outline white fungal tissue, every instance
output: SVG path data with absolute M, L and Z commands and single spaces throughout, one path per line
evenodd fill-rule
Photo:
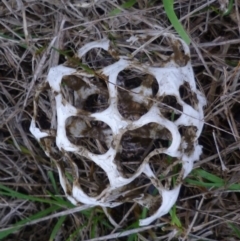
M 133 55 L 132 46 L 140 41 L 137 36 L 130 37 L 135 40 L 128 48 L 116 50 L 108 39 L 92 42 L 87 44 L 78 50 L 77 55 L 74 59 L 78 62 L 68 61 L 64 64 L 51 68 L 44 83 L 37 89 L 34 101 L 34 112 L 30 128 L 31 133 L 41 144 L 45 152 L 55 163 L 57 167 L 61 185 L 68 199 L 75 205 L 86 204 L 103 207 L 112 224 L 117 225 L 107 208 L 114 208 L 127 202 L 132 203 L 148 208 L 148 216 L 144 219 L 139 220 L 141 226 L 148 225 L 162 216 L 168 213 L 177 200 L 182 181 L 191 171 L 193 167 L 193 163 L 199 159 L 202 149 L 198 142 L 203 126 L 205 98 L 196 87 L 193 70 L 191 65 L 189 48 L 183 41 L 171 34 L 165 34 L 161 35 L 163 46 L 159 46 L 159 53 L 153 53 L 143 50 L 141 55 Z

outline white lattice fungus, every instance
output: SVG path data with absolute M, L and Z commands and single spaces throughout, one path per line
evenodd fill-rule
M 166 33 L 164 36 L 174 52 L 158 67 L 154 67 L 147 63 L 140 63 L 137 59 L 124 56 L 113 56 L 113 63 L 104 67 L 91 72 L 68 67 L 61 65 L 51 68 L 48 74 L 45 86 L 42 91 L 48 88 L 54 96 L 55 102 L 51 109 L 56 108 L 57 128 L 53 131 L 41 129 L 41 122 L 37 120 L 39 93 L 35 99 L 34 108 L 34 114 L 30 128 L 31 133 L 41 142 L 46 154 L 56 162 L 61 185 L 68 199 L 74 204 L 83 204 L 98 205 L 104 207 L 115 207 L 126 202 L 135 202 L 150 209 L 148 218 L 140 220 L 140 225 L 147 225 L 167 213 L 176 202 L 182 181 L 192 170 L 194 161 L 198 160 L 201 153 L 201 147 L 197 143 L 203 127 L 203 107 L 205 103 L 205 99 L 199 90 L 197 90 L 190 61 L 189 48 L 182 40 Z M 79 59 L 88 61 L 94 58 L 94 53 L 97 55 L 100 49 L 113 53 L 110 46 L 110 41 L 106 39 L 86 44 L 78 52 Z M 104 184 L 100 185 L 97 180 L 86 175 L 85 180 L 80 169 L 87 166 L 92 162 L 105 175 Z M 65 174 L 66 165 L 72 170 L 73 182 L 69 181 Z M 148 181 L 148 190 L 142 188 L 136 192 L 140 184 L 144 185 Z M 152 189 L 158 190 L 158 195 L 153 195 Z M 55 117 L 53 113 L 52 120 L 48 120 L 51 124 Z M 109 221 L 116 224 L 110 216 Z M 178 177 L 173 178 L 172 174 Z M 135 43 L 138 38 L 134 38 Z M 95 48 L 96 52 L 91 52 Z

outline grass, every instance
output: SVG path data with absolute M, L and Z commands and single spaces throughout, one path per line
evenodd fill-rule
M 223 179 L 217 176 L 205 171 L 201 169 L 197 169 L 192 172 L 192 179 L 188 178 L 185 180 L 187 184 L 194 185 L 199 187 L 212 188 L 222 188 L 225 190 L 229 190 L 234 191 L 234 190 L 239 192 L 240 190 L 240 184 L 232 184 L 228 183 Z
M 111 11 L 110 10 L 109 16 L 115 16 L 119 14 L 120 12 L 121 14 L 121 9 L 126 9 L 126 10 L 132 7 L 137 1 L 135 0 L 131 0 L 127 1 L 120 5 L 120 6 L 116 8 Z
M 236 237 L 240 239 L 240 228 L 235 225 L 231 223 L 227 224 L 229 225 Z
M 174 0 L 163 0 L 163 3 L 164 9 L 166 13 L 169 20 L 173 26 L 176 31 L 185 42 L 189 45 L 191 41 L 188 35 L 184 29 L 181 23 L 180 23 L 178 18 L 175 13 L 174 8 Z
M 239 170 L 240 164 L 239 144 L 240 136 L 239 94 L 240 89 L 239 24 L 240 15 L 239 10 L 235 5 L 237 1 L 230 0 L 224 11 L 220 9 L 219 1 L 203 1 L 191 0 L 191 7 L 188 0 L 138 1 L 133 0 L 107 1 L 98 1 L 93 5 L 86 8 L 80 8 L 77 2 L 67 3 L 60 1 L 22 1 L 22 5 L 17 1 L 11 0 L 0 3 L 0 161 L 0 240 L 66 240 L 70 241 L 89 240 L 143 241 L 148 240 L 240 240 L 239 198 L 240 186 Z M 207 97 L 207 105 L 204 110 L 206 123 L 199 141 L 203 148 L 201 159 L 195 165 L 193 172 L 184 180 L 178 201 L 169 213 L 148 227 L 139 227 L 137 220 L 148 216 L 148 209 L 128 204 L 112 210 L 116 219 L 124 217 L 121 228 L 117 229 L 109 221 L 100 207 L 75 207 L 66 199 L 60 186 L 55 165 L 48 159 L 29 131 L 29 127 L 33 111 L 33 99 L 37 84 L 44 81 L 50 68 L 68 60 L 74 62 L 79 68 L 94 74 L 91 68 L 74 57 L 74 53 L 84 44 L 108 36 L 114 40 L 114 47 L 118 48 L 125 54 L 135 51 L 135 58 L 147 60 L 156 64 L 159 60 L 158 52 L 163 40 L 147 39 L 147 44 L 143 40 L 138 46 L 125 41 L 136 34 L 145 35 L 149 30 L 160 31 L 166 28 L 180 36 L 190 47 L 192 63 L 198 88 Z M 52 97 L 46 93 L 40 97 L 41 105 L 41 112 L 47 115 L 51 108 L 47 101 Z M 86 163 L 80 174 L 85 178 L 84 171 L 101 176 L 101 171 Z M 72 172 L 67 170 L 66 176 L 72 183 Z M 226 165 L 227 170 L 222 169 L 221 160 Z M 55 42 L 51 44 L 53 37 L 57 37 Z M 213 130 L 216 136 L 214 140 Z M 126 214 L 132 208 L 131 213 Z
M 42 211 L 38 212 L 33 215 L 30 216 L 15 223 L 12 228 L 5 230 L 1 230 L 0 233 L 0 239 L 2 239 L 6 237 L 10 234 L 15 232 L 20 229 L 23 225 L 27 224 L 31 221 L 33 221 L 46 216 L 59 210 L 64 207 L 69 208 L 73 205 L 60 198 L 55 197 L 50 199 L 39 198 L 28 195 L 23 194 L 15 191 L 2 185 L 0 187 L 0 193 L 2 196 L 6 196 L 17 199 L 21 200 L 24 199 L 31 202 L 32 201 L 49 204 L 49 208 L 47 208 Z M 50 240 L 52 240 L 56 236 L 56 232 L 58 231 L 60 223 L 64 221 L 66 217 L 62 216 L 57 222 L 50 236 Z

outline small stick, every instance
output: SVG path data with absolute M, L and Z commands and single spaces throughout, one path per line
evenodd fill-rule
M 222 171 L 228 171 L 228 169 L 225 165 L 220 154 L 216 139 L 215 132 L 213 129 L 213 136 L 215 144 L 219 158 L 221 163 Z

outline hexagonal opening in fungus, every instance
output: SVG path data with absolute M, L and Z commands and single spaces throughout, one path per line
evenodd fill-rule
M 179 91 L 181 99 L 187 104 L 194 108 L 196 111 L 198 106 L 198 101 L 196 93 L 193 92 L 190 87 L 189 83 L 185 81 L 184 84 L 179 87 Z
M 119 73 L 117 78 L 118 92 L 118 109 L 121 115 L 125 118 L 132 121 L 137 120 L 143 115 L 146 114 L 153 104 L 153 99 L 157 92 L 159 87 L 157 81 L 152 75 L 148 74 L 142 74 L 134 70 L 129 70 L 125 69 Z
M 146 213 L 146 217 L 151 215 L 161 206 L 162 202 L 162 198 L 156 189 L 151 183 L 150 179 L 146 178 L 145 174 L 141 174 L 130 183 L 122 188 L 122 194 L 116 200 L 124 203 L 124 204 L 108 210 L 109 213 L 117 223 L 128 225 L 136 219 L 140 219 L 144 207 L 147 207 Z
M 125 132 L 121 138 L 120 147 L 116 156 L 115 160 L 120 172 L 125 176 L 130 176 L 134 174 L 142 163 L 146 156 L 152 151 L 157 148 L 168 148 L 172 140 L 172 136 L 169 130 L 160 125 L 154 123 L 150 123 L 145 125 L 140 128 L 130 131 Z
M 61 88 L 61 92 L 63 96 L 63 98 L 67 100 L 70 104 L 79 109 L 82 109 L 92 113 L 100 112 L 108 108 L 109 105 L 108 102 L 109 95 L 107 86 L 105 82 L 98 77 L 90 78 L 83 77 L 74 75 L 69 75 L 62 78 Z
M 91 69 L 96 70 L 101 69 L 116 62 L 117 56 L 116 54 L 116 57 L 114 57 L 107 51 L 101 48 L 93 48 L 87 52 L 82 58 L 82 64 L 86 65 Z
M 167 119 L 174 122 L 175 121 L 181 116 L 181 113 L 183 110 L 182 106 L 178 103 L 176 97 L 172 95 L 169 95 L 159 98 L 159 105 L 158 105 L 160 108 L 161 114 Z M 165 105 L 162 105 L 163 104 Z
M 83 120 L 81 117 L 73 116 L 66 119 L 66 129 L 67 137 L 71 143 L 72 143 L 76 145 L 85 147 L 86 149 L 95 154 L 101 154 L 106 153 L 110 146 L 112 139 L 112 131 L 110 127 L 105 123 L 100 121 L 89 121 Z
M 182 162 L 178 159 L 174 157 L 172 157 L 166 154 L 162 153 L 163 154 L 157 154 L 150 158 L 149 163 L 154 173 L 158 178 L 162 184 L 167 190 L 171 190 L 175 188 L 180 183 L 182 179 L 183 171 Z
M 67 177 L 70 183 L 77 182 L 78 182 L 78 184 L 81 188 L 88 196 L 93 197 L 97 196 L 109 185 L 109 181 L 107 176 L 103 169 L 90 160 L 80 155 L 68 152 L 67 151 L 64 157 L 65 166 L 66 166 L 65 172 L 68 172 Z M 73 161 L 76 165 L 78 169 L 78 173 L 75 173 L 75 169 L 74 165 L 70 165 Z
M 184 148 L 184 152 L 187 153 L 191 154 L 194 148 L 194 143 L 196 139 L 196 135 L 198 128 L 195 126 L 180 126 L 179 128 L 179 132 L 182 138 L 182 142 L 183 141 L 188 145 Z

